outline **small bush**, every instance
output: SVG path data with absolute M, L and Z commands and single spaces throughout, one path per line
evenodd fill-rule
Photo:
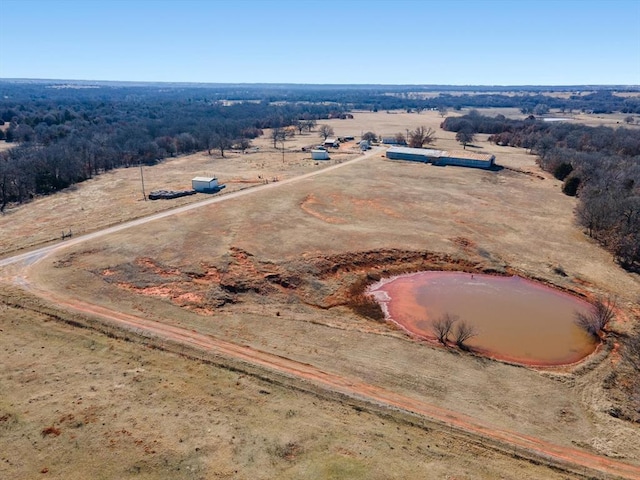
M 557 265 L 553 267 L 553 271 L 554 273 L 563 277 L 567 277 L 568 275 L 564 269 L 561 265 Z
M 573 166 L 569 163 L 564 162 L 560 164 L 554 169 L 554 170 L 553 174 L 555 178 L 562 181 L 573 171 Z
M 640 372 L 640 329 L 636 329 L 629 337 L 625 343 L 623 351 L 623 357 L 627 362 L 636 372 Z
M 563 185 L 562 190 L 565 195 L 572 196 L 576 196 L 580 185 L 580 177 L 570 177 L 566 179 Z
M 272 450 L 272 454 L 280 458 L 285 460 L 290 461 L 294 460 L 302 451 L 302 447 L 296 443 L 292 442 L 289 442 L 283 445 L 276 445 Z

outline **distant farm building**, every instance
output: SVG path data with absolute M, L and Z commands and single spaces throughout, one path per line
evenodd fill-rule
M 381 141 L 381 143 L 388 145 L 406 145 L 406 141 L 402 139 L 399 137 L 393 136 L 395 137 L 383 137 Z
M 370 142 L 367 140 L 362 140 L 359 142 L 359 146 L 362 151 L 368 150 L 371 149 Z
M 324 147 L 331 148 L 338 148 L 340 144 L 338 140 L 334 138 L 326 138 L 323 144 Z
M 216 177 L 196 177 L 192 179 L 192 186 L 193 190 L 203 193 L 213 193 L 219 191 L 221 187 L 220 186 Z
M 315 150 L 311 150 L 312 159 L 315 160 L 327 160 L 330 158 L 328 153 L 326 150 L 322 149 L 313 149 Z
M 447 165 L 489 169 L 494 166 L 495 159 L 494 155 L 463 151 L 449 151 L 403 147 L 390 147 L 386 153 L 386 157 L 395 160 L 401 160 L 414 161 L 426 163 L 431 163 L 438 166 L 445 166 Z

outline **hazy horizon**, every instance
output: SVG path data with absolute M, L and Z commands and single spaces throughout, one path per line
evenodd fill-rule
M 576 87 L 599 88 L 609 88 L 618 87 L 634 89 L 640 88 L 640 84 L 559 84 L 530 84 L 526 85 L 506 84 L 421 84 L 415 83 L 409 84 L 375 83 L 302 83 L 280 82 L 205 82 L 183 81 L 148 81 L 91 79 L 87 78 L 81 79 L 59 78 L 6 78 L 0 77 L 0 82 L 46 83 L 51 82 L 68 82 L 74 84 L 91 84 L 95 85 L 106 84 L 158 85 L 225 86 L 246 86 L 251 87 L 274 86 L 327 87 L 354 87 L 358 88 L 375 87 L 417 87 L 431 89 L 435 91 L 450 87 L 460 91 L 466 88 L 497 89 L 504 89 L 515 88 L 520 89 L 533 88 L 537 89 L 546 88 L 553 88 L 570 89 Z

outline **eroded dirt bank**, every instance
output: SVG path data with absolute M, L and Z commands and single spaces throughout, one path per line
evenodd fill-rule
M 366 287 L 373 282 L 400 274 L 432 270 L 520 276 L 581 297 L 590 297 L 589 293 L 584 289 L 556 285 L 544 279 L 528 276 L 523 272 L 507 266 L 499 266 L 481 259 L 473 260 L 435 252 L 394 249 L 386 249 L 330 255 L 310 255 L 277 263 L 263 260 L 251 253 L 238 248 L 232 249 L 215 262 L 202 262 L 196 265 L 168 265 L 149 257 L 139 257 L 133 261 L 94 271 L 103 280 L 120 288 L 143 295 L 165 299 L 177 305 L 206 315 L 217 308 L 246 301 L 249 294 L 258 294 L 277 303 L 293 296 L 302 303 L 324 309 L 346 305 L 357 313 L 375 320 L 384 320 L 383 312 L 366 292 Z M 57 267 L 70 266 L 74 260 L 72 256 L 57 261 Z
M 324 309 L 346 306 L 363 315 L 375 320 L 385 320 L 382 311 L 366 293 L 366 285 L 384 277 L 425 270 L 451 270 L 484 273 L 507 273 L 507 270 L 497 270 L 482 262 L 475 262 L 433 252 L 390 249 L 332 255 L 311 255 L 278 263 L 262 260 L 249 252 L 233 247 L 226 256 L 215 263 L 181 266 L 165 265 L 151 258 L 143 257 L 96 272 L 107 282 L 139 294 L 167 299 L 176 305 L 204 314 L 222 306 L 246 301 L 248 294 L 257 294 L 276 302 L 292 296 L 302 303 Z M 72 260 L 60 260 L 58 265 L 63 266 Z

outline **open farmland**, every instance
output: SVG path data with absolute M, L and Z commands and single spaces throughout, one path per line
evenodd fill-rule
M 350 307 L 350 286 L 369 272 L 377 275 L 414 268 L 459 268 L 520 273 L 586 296 L 601 293 L 617 295 L 621 309 L 615 328 L 625 331 L 638 314 L 639 279 L 617 267 L 606 252 L 587 240 L 573 222 L 574 199 L 561 195 L 560 183 L 538 169 L 533 157 L 518 149 L 489 145 L 481 134 L 471 151 L 495 154 L 500 172 L 387 161 L 382 152 L 317 176 L 185 212 L 64 249 L 30 268 L 24 281 L 63 310 L 84 304 L 181 328 L 309 366 L 357 385 L 371 385 L 413 401 L 449 410 L 480 425 L 640 467 L 639 429 L 607 414 L 610 401 L 601 385 L 617 359 L 606 346 L 580 366 L 552 372 L 542 372 L 451 352 L 412 340 L 388 325 L 357 315 Z M 3 311 L 3 349 L 8 353 L 2 382 L 11 393 L 5 402 L 8 441 L 26 437 L 46 469 L 59 478 L 70 478 L 61 457 L 75 460 L 105 446 L 105 464 L 123 453 L 128 461 L 106 472 L 107 477 L 143 474 L 148 478 L 164 478 L 171 467 L 174 477 L 228 477 L 249 478 L 298 477 L 349 478 L 447 478 L 511 478 L 553 478 L 558 473 L 479 445 L 442 430 L 405 425 L 400 419 L 352 409 L 348 401 L 324 393 L 317 397 L 236 373 L 50 322 L 51 328 L 43 328 L 44 316 L 7 307 Z M 4 253 L 55 239 L 59 231 L 87 232 L 199 198 L 189 198 L 169 203 L 140 201 L 138 170 L 129 168 L 98 177 L 56 196 L 39 199 L 2 217 Z M 172 160 L 147 170 L 147 184 L 180 189 L 195 174 L 215 173 L 230 191 L 261 183 L 259 178 L 281 180 L 322 168 L 297 149 L 318 142 L 313 133 L 288 140 L 285 161 L 266 139 L 258 141 L 259 151 L 222 159 L 200 154 Z M 437 128 L 435 148 L 458 149 L 452 133 L 437 129 L 441 117 L 435 113 L 356 113 L 353 120 L 328 120 L 338 136 L 373 131 L 387 136 L 423 125 Z M 2 467 L 18 478 L 31 478 L 34 472 L 8 455 Z M 85 416 L 91 407 L 93 412 L 72 434 L 66 418 Z M 356 158 L 347 145 L 330 163 Z M 84 474 L 94 476 L 100 464 L 84 460 Z M 187 431 L 176 439 L 184 425 L 198 425 L 202 432 Z M 60 435 L 39 433 L 50 425 L 60 430 Z M 116 402 L 127 403 L 126 413 L 119 413 Z M 64 389 L 53 388 L 51 382 L 67 383 Z M 393 461 L 381 463 L 393 448 Z M 269 369 L 256 376 L 270 379 Z M 17 387 L 27 381 L 29 392 Z M 38 402 L 37 414 L 29 403 Z

